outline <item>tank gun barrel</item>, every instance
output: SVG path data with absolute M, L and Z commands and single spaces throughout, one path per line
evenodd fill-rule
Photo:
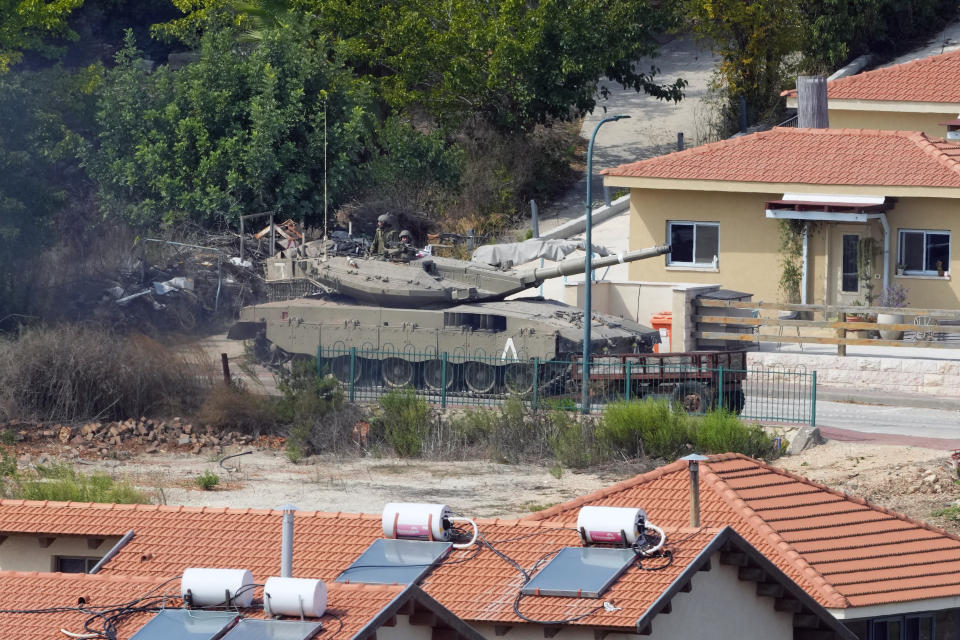
M 586 257 L 576 258 L 577 259 L 565 260 L 552 266 L 536 268 L 524 274 L 524 281 L 531 283 L 584 272 Z M 617 264 L 635 261 L 663 255 L 671 251 L 671 245 L 661 245 L 648 248 L 616 254 L 594 259 L 592 263 L 592 268 L 596 269 Z

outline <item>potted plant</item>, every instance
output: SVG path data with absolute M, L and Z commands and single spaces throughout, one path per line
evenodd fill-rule
M 899 262 L 896 266 L 896 276 L 900 276 L 904 275 L 905 265 Z
M 937 273 L 939 277 L 944 277 L 945 275 L 945 269 L 942 261 L 937 259 L 936 263 L 936 267 Z
M 897 308 L 903 308 L 907 306 L 907 288 L 897 285 L 893 285 L 885 288 L 877 301 L 878 307 Z M 893 313 L 878 313 L 877 318 L 877 322 L 881 324 L 900 324 L 904 322 L 904 315 Z M 903 335 L 903 331 L 881 329 L 879 332 L 882 339 L 887 340 L 901 340 Z

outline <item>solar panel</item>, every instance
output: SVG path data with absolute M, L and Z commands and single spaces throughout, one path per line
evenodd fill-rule
M 212 640 L 220 636 L 221 632 L 233 624 L 239 617 L 236 612 L 193 610 L 181 609 L 163 609 L 153 618 L 131 637 L 131 640 L 170 640 L 174 637 L 178 640 Z
M 319 622 L 269 620 L 244 618 L 240 620 L 236 626 L 223 636 L 222 640 L 310 640 L 318 635 L 324 629 Z
M 592 598 L 598 598 L 611 586 L 637 557 L 633 549 L 568 547 L 563 549 L 537 574 L 520 591 L 526 595 L 560 596 Z
M 377 584 L 414 584 L 421 578 L 436 564 L 447 555 L 452 547 L 452 543 L 448 542 L 384 539 L 376 539 L 356 561 L 336 578 L 336 582 L 355 582 Z

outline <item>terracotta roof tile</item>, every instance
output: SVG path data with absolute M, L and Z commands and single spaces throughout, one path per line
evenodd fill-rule
M 833 608 L 900 602 L 944 595 L 960 596 L 960 578 L 950 578 L 952 561 L 960 563 L 960 538 L 854 496 L 847 495 L 739 454 L 712 456 L 700 466 L 701 518 L 707 526 L 731 526 L 813 596 L 822 605 Z M 644 507 L 654 524 L 673 526 L 688 522 L 689 478 L 686 461 L 679 461 L 633 478 L 615 495 L 599 490 L 578 503 Z M 527 517 L 531 521 L 574 523 L 579 505 L 564 503 Z M 882 580 L 883 572 L 898 576 L 898 580 Z
M 3 609 L 23 609 L 61 607 L 75 607 L 82 596 L 88 606 L 95 607 L 126 603 L 148 594 L 167 595 L 164 606 L 179 607 L 179 576 L 169 582 L 161 577 L 119 576 L 0 571 L 0 591 L 3 595 Z M 327 585 L 328 600 L 327 615 L 320 619 L 325 628 L 317 637 L 321 639 L 335 635 L 351 639 L 404 591 L 404 587 L 393 585 L 348 585 L 336 583 Z M 60 632 L 60 628 L 83 633 L 83 623 L 91 614 L 61 611 L 45 613 L 0 613 L 0 629 L 5 637 L 20 640 L 47 640 L 54 637 L 65 637 Z M 127 640 L 154 616 L 154 612 L 142 612 L 125 619 L 118 627 L 118 640 Z M 266 618 L 265 612 L 257 603 L 262 602 L 262 591 L 257 589 L 254 606 L 240 611 L 245 617 Z M 153 603 L 158 607 L 161 603 L 158 597 Z
M 883 101 L 945 103 L 960 103 L 960 86 L 951 80 L 960 74 L 960 50 L 844 77 L 827 83 L 829 99 Z M 796 89 L 782 93 L 796 98 Z
M 896 186 L 960 187 L 960 146 L 940 139 L 929 138 L 921 132 L 845 129 L 815 129 L 775 128 L 770 130 L 672 153 L 606 170 L 604 174 L 612 176 L 697 180 L 863 186 Z
M 695 529 L 667 529 L 668 543 L 674 555 L 673 563 L 663 570 L 644 571 L 632 565 L 599 600 L 540 596 L 524 596 L 519 603 L 520 612 L 528 617 L 545 621 L 564 619 L 595 611 L 592 615 L 570 624 L 634 629 L 637 621 L 718 534 L 720 530 L 711 528 Z M 484 548 L 474 556 L 474 550 L 457 551 L 423 581 L 423 588 L 459 616 L 470 621 L 522 623 L 514 613 L 514 603 L 523 580 L 518 571 L 488 549 Z M 485 529 L 485 537 L 500 551 L 516 561 L 533 575 L 533 567 L 565 546 L 581 546 L 578 534 L 570 528 L 541 527 L 534 523 L 514 523 L 506 527 L 490 527 Z M 603 611 L 604 600 L 623 609 L 616 611 Z M 643 563 L 650 567 L 662 564 L 663 559 L 651 559 Z

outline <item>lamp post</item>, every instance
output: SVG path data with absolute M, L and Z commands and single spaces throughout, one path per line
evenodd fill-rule
M 581 405 L 582 414 L 589 414 L 590 410 L 589 396 L 590 392 L 589 377 L 591 346 L 592 304 L 591 295 L 592 271 L 592 157 L 595 138 L 600 128 L 604 123 L 628 118 L 631 116 L 619 114 L 604 118 L 597 123 L 591 136 L 588 148 L 587 161 L 586 217 L 585 222 L 586 233 L 585 242 L 585 251 L 586 255 L 585 266 L 584 328 L 584 336 L 582 360 L 581 381 L 582 390 Z

